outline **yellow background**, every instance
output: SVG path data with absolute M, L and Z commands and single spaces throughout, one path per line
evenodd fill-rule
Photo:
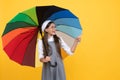
M 37 5 L 39 6 L 46 5 L 55 5 L 66 8 L 70 10 L 77 16 L 80 18 L 80 22 L 82 26 L 83 30 L 82 39 L 81 43 L 78 46 L 73 56 L 70 56 L 65 59 L 64 62 L 66 73 L 67 80 L 120 80 L 120 1 L 118 0 L 1 0 L 0 3 L 0 35 L 1 35 L 5 27 L 6 23 L 18 13 L 18 12 L 23 11 Z M 41 78 L 41 68 L 33 68 L 24 66 L 20 66 L 20 65 L 10 60 L 3 50 L 2 49 L 2 43 L 0 39 L 0 80 L 40 80 Z

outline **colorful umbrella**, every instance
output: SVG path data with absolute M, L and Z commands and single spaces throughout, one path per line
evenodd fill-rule
M 64 41 L 71 47 L 74 41 L 74 37 L 75 38 L 81 34 L 82 29 L 80 25 L 79 20 L 73 13 L 66 9 L 55 6 L 51 5 L 53 6 L 40 6 L 34 7 L 32 8 L 19 13 L 11 20 L 8 22 L 2 36 L 3 48 L 5 52 L 6 52 L 9 57 L 9 58 L 18 63 L 22 65 L 25 65 L 35 67 L 40 65 L 37 65 L 37 63 L 40 62 L 37 55 L 38 55 L 37 48 L 37 44 L 38 32 L 42 24 L 45 20 L 51 20 L 56 24 L 57 34 L 63 37 Z M 61 52 L 65 53 L 64 51 Z M 70 41 L 65 41 L 68 40 Z

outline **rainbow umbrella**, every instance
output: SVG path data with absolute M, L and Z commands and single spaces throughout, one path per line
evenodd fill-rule
M 19 13 L 11 20 L 7 23 L 4 31 L 2 35 L 2 38 L 3 48 L 6 53 L 9 57 L 9 58 L 18 63 L 22 65 L 32 66 L 33 67 L 37 67 L 40 65 L 38 57 L 37 42 L 37 40 L 39 36 L 39 31 L 41 28 L 42 23 L 46 20 L 51 20 L 56 24 L 57 34 L 60 35 L 69 46 L 70 48 L 73 43 L 75 38 L 81 34 L 82 30 L 79 20 L 73 13 L 66 9 L 62 8 L 53 5 L 51 6 L 37 6 L 24 11 Z M 62 53 L 64 54 L 65 53 L 62 49 Z M 67 55 L 63 55 L 64 57 Z

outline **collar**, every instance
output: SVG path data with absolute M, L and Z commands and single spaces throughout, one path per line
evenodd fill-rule
M 48 42 L 50 42 L 54 41 L 54 39 L 52 35 L 49 39 L 48 37 Z

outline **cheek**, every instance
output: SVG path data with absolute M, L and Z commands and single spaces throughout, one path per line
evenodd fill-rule
M 52 32 L 51 28 L 48 32 L 48 33 L 52 33 Z

